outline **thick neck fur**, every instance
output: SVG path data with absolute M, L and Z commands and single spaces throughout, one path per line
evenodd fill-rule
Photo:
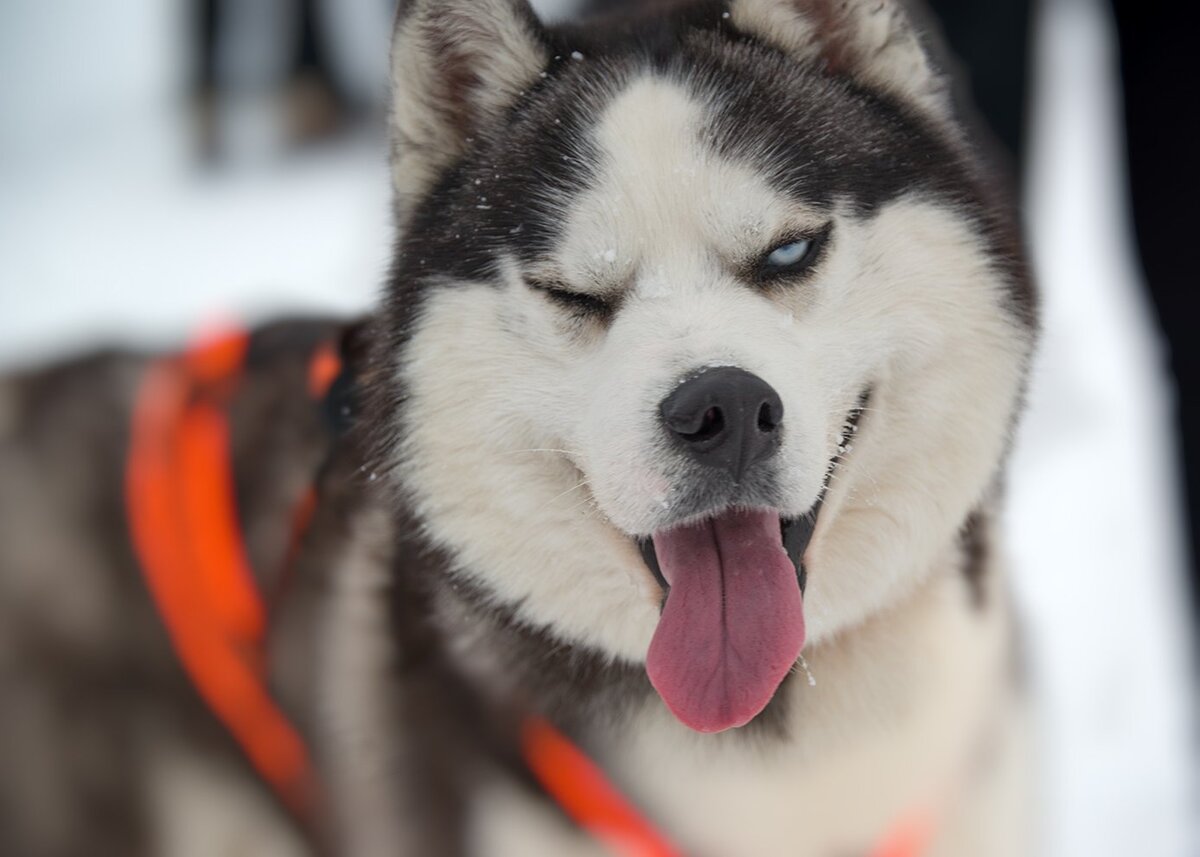
M 988 551 L 989 515 L 978 513 L 908 598 L 804 654 L 818 684 L 811 688 L 803 674 L 793 675 L 761 717 L 745 729 L 718 737 L 693 734 L 672 718 L 654 693 L 642 668 L 554 638 L 549 632 L 524 625 L 479 587 L 453 576 L 445 557 L 423 542 L 411 520 L 401 520 L 391 580 L 391 673 L 398 678 L 395 741 L 421 748 L 400 753 L 418 766 L 404 768 L 403 800 L 431 807 L 430 794 L 437 793 L 441 823 L 429 823 L 436 853 L 472 853 L 468 840 L 448 834 L 491 824 L 473 815 L 483 792 L 510 793 L 551 812 L 522 766 L 516 741 L 521 720 L 532 713 L 548 717 L 596 757 L 623 791 L 681 841 L 701 842 L 717 833 L 701 826 L 691 831 L 687 801 L 720 802 L 730 798 L 718 784 L 725 779 L 755 792 L 723 815 L 728 820 L 742 815 L 762 836 L 760 854 L 774 853 L 774 836 L 796 842 L 788 818 L 815 813 L 815 804 L 795 815 L 785 803 L 804 794 L 815 800 L 817 786 L 849 790 L 845 804 L 859 807 L 820 833 L 832 844 L 856 829 L 869 831 L 953 784 L 990 721 L 987 712 L 1007 685 L 996 679 L 1008 666 L 1005 586 Z M 909 771 L 908 751 L 926 755 L 921 772 Z M 677 777 L 698 787 L 684 790 L 667 785 Z M 867 795 L 856 803 L 849 798 L 857 788 Z

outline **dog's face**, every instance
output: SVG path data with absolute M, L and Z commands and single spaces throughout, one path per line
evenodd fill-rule
M 623 28 L 619 39 L 591 30 L 546 32 L 519 0 L 410 0 L 399 19 L 396 49 L 396 181 L 403 232 L 391 295 L 391 365 L 398 406 L 381 430 L 392 439 L 393 472 L 432 537 L 477 585 L 560 639 L 647 664 L 651 679 L 676 716 L 701 732 L 741 725 L 761 712 L 807 642 L 818 642 L 904 596 L 982 500 L 1003 457 L 1033 337 L 1031 300 L 1005 226 L 984 200 L 939 84 L 907 24 L 890 4 L 747 0 L 677 4 Z

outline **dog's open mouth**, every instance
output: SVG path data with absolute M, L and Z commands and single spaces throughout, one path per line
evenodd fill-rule
M 641 543 L 643 557 L 668 594 L 648 653 L 647 670 L 651 682 L 675 716 L 692 729 L 711 734 L 747 724 L 765 708 L 798 659 L 805 641 L 803 595 L 806 579 L 803 557 L 814 531 L 821 500 L 806 516 L 784 520 L 776 509 L 728 509 L 703 520 L 658 532 Z M 866 393 L 848 416 L 834 464 L 847 452 L 866 404 Z

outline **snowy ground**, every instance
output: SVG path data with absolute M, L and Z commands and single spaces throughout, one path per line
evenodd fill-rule
M 1194 758 L 1188 741 L 1191 711 L 1170 463 L 1163 458 L 1168 392 L 1160 377 L 1163 356 L 1151 329 L 1123 221 L 1108 31 L 1089 0 L 1056 0 L 1044 20 L 1030 221 L 1046 300 L 1047 334 L 1012 477 L 1009 530 L 1020 600 L 1028 620 L 1047 751 L 1048 837 L 1051 857 L 1193 857 L 1200 849 L 1195 841 Z M 222 311 L 258 315 L 305 308 L 350 312 L 366 308 L 379 285 L 389 246 L 385 156 L 371 141 L 273 158 L 269 134 L 248 118 L 238 125 L 250 154 L 230 170 L 215 174 L 197 170 L 189 161 L 183 123 L 172 99 L 181 77 L 174 45 L 180 19 L 176 4 L 145 0 L 102 5 L 80 0 L 6 0 L 0 14 L 0 365 L 18 364 L 114 338 L 151 343 L 178 341 L 201 319 Z

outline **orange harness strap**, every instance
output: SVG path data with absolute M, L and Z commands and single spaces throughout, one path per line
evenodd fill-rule
M 148 369 L 135 402 L 126 472 L 126 500 L 133 544 L 149 589 L 178 658 L 199 694 L 235 739 L 251 764 L 298 819 L 307 818 L 315 795 L 315 780 L 304 743 L 267 690 L 264 657 L 267 615 L 244 548 L 237 517 L 226 406 L 240 376 L 249 341 L 246 334 L 239 332 L 208 340 L 181 357 L 160 360 Z
M 569 818 L 620 857 L 682 857 L 683 853 L 665 839 L 610 783 L 601 769 L 581 750 L 547 721 L 530 717 L 524 725 L 522 738 L 525 761 L 533 775 Z
M 568 817 L 602 843 L 616 857 L 682 857 L 683 851 L 669 842 L 641 815 L 609 781 L 601 769 L 581 750 L 551 724 L 539 718 L 530 718 L 524 725 L 522 739 L 525 762 L 537 780 Z M 925 816 L 915 817 L 899 827 L 868 857 L 921 857 L 932 843 L 933 825 Z

